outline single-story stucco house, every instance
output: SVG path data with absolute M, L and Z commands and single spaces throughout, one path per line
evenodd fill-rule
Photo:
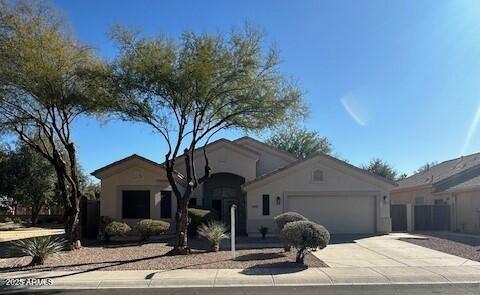
M 440 224 L 446 222 L 448 227 L 447 230 L 475 233 L 480 233 L 480 153 L 470 155 L 446 161 L 430 167 L 405 179 L 398 182 L 398 187 L 394 188 L 390 193 L 392 205 L 407 205 L 409 210 L 407 221 L 409 224 L 409 230 L 422 230 L 418 227 L 426 225 L 419 219 L 425 220 L 424 216 L 425 212 L 424 207 L 430 206 L 432 209 L 445 207 L 446 213 L 438 218 Z M 435 222 L 436 217 L 434 210 L 426 211 L 427 215 L 427 219 L 431 219 Z
M 212 176 L 195 191 L 190 206 L 194 206 L 216 210 L 220 215 L 222 220 L 228 223 L 230 218 L 229 208 L 234 204 L 238 206 L 237 231 L 252 236 L 259 235 L 258 229 L 262 226 L 269 227 L 271 233 L 275 232 L 273 218 L 282 212 L 295 211 L 324 226 L 332 233 L 363 233 L 370 234 L 390 232 L 391 228 L 389 191 L 396 185 L 386 180 L 328 155 L 318 155 L 301 160 L 291 154 L 280 151 L 264 143 L 249 137 L 243 137 L 236 140 L 221 139 L 207 145 L 207 149 Z M 137 155 L 133 155 L 93 171 L 93 175 L 101 180 L 101 215 L 131 223 L 144 218 L 162 219 L 174 223 L 176 204 L 167 180 L 164 167 L 160 164 Z M 196 168 L 203 172 L 204 160 L 202 152 L 199 148 L 195 157 Z M 178 184 L 183 185 L 181 176 L 185 171 L 183 159 L 177 159 Z

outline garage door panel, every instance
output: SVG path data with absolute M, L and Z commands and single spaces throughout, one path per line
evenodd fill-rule
M 309 219 L 326 227 L 330 233 L 375 233 L 375 200 L 374 196 L 352 196 L 342 195 L 340 196 L 292 196 L 288 197 L 288 211 L 292 211 L 300 213 Z

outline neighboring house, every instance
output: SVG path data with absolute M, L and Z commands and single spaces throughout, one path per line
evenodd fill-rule
M 415 218 L 419 219 L 420 216 L 415 217 L 415 206 L 426 205 L 446 205 L 450 206 L 450 229 L 455 231 L 470 232 L 480 232 L 480 153 L 478 153 L 446 161 L 428 168 L 424 171 L 413 175 L 403 180 L 399 181 L 399 185 L 390 192 L 392 201 L 392 205 L 407 204 L 412 207 L 412 224 L 415 225 Z
M 391 230 L 389 191 L 394 187 L 393 183 L 328 155 L 318 155 L 302 160 L 249 137 L 243 137 L 233 141 L 221 139 L 207 145 L 206 149 L 212 172 L 211 177 L 195 190 L 189 205 L 216 210 L 224 222 L 228 223 L 230 219 L 229 212 L 231 205 L 236 204 L 238 209 L 237 219 L 238 231 L 250 235 L 259 235 L 258 229 L 262 226 L 268 226 L 271 233 L 276 231 L 272 219 L 281 212 L 295 211 L 324 226 L 332 233 L 385 233 Z M 142 218 L 164 219 L 173 223 L 177 204 L 172 194 L 162 165 L 136 155 L 133 155 L 97 170 L 91 174 L 101 179 L 101 215 L 105 215 L 128 222 L 134 222 Z M 197 149 L 194 153 L 194 159 L 200 178 L 203 174 L 204 160 L 202 149 Z M 177 178 L 181 185 L 185 170 L 183 158 L 179 157 L 176 162 Z

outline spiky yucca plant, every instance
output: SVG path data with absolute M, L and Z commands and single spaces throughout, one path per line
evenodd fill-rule
M 198 229 L 198 234 L 203 237 L 207 239 L 211 244 L 211 252 L 215 252 L 219 251 L 219 245 L 221 240 L 227 239 L 231 236 L 227 233 L 228 227 L 223 223 L 216 221 L 211 221 L 206 224 L 200 225 Z
M 60 252 L 65 249 L 66 241 L 65 239 L 57 237 L 58 238 L 53 238 L 50 236 L 44 236 L 40 237 L 36 237 L 23 240 L 12 241 L 11 244 L 18 250 L 24 254 L 33 258 L 30 265 L 43 265 L 45 261 L 49 256 L 58 254 Z

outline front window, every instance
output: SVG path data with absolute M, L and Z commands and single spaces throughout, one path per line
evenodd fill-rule
M 146 190 L 126 190 L 122 192 L 122 219 L 141 219 L 150 218 L 150 191 Z
M 161 192 L 160 209 L 160 217 L 163 218 L 167 219 L 172 218 L 172 199 L 171 201 L 172 192 L 170 191 L 163 191 Z
M 268 194 L 264 194 L 263 197 L 263 207 L 262 212 L 264 216 L 270 215 L 270 196 Z

